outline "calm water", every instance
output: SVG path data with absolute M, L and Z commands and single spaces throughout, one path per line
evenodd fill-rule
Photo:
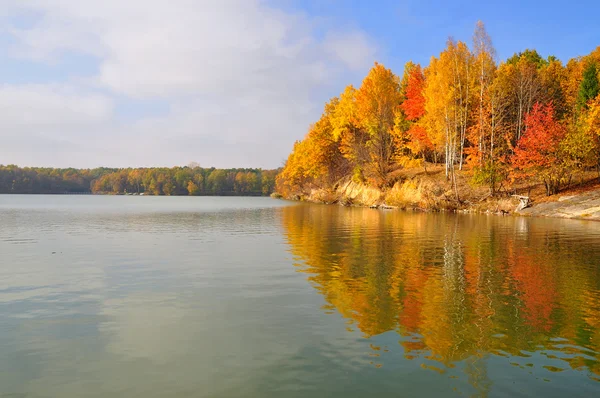
M 430 215 L 290 203 L 263 198 L 190 198 L 71 196 L 0 196 L 0 397 L 228 397 L 547 396 L 600 396 L 600 223 L 574 221 L 483 216 Z

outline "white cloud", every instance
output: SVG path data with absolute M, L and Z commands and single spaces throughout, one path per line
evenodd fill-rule
M 356 73 L 363 75 L 374 60 L 374 47 L 367 36 L 359 30 L 340 32 L 332 30 L 319 35 L 313 18 L 302 13 L 285 11 L 258 0 L 193 1 L 133 0 L 125 1 L 17 0 L 6 2 L 4 14 L 12 15 L 6 31 L 15 39 L 9 53 L 21 59 L 56 63 L 69 54 L 87 54 L 98 60 L 98 73 L 88 78 L 86 83 L 74 82 L 81 72 L 72 69 L 70 85 L 79 85 L 80 97 L 52 84 L 51 89 L 40 86 L 41 96 L 35 98 L 33 86 L 11 87 L 15 95 L 25 99 L 12 105 L 16 115 L 32 102 L 38 111 L 39 123 L 28 122 L 20 126 L 31 133 L 39 126 L 47 124 L 60 125 L 61 117 L 68 126 L 76 119 L 81 127 L 91 123 L 89 131 L 109 137 L 88 160 L 96 165 L 112 161 L 124 165 L 133 160 L 146 164 L 184 164 L 194 159 L 205 165 L 276 167 L 287 154 L 294 140 L 303 136 L 310 122 L 317 118 L 327 94 L 341 90 Z M 107 130 L 101 129 L 112 109 L 106 94 L 132 101 L 160 100 L 169 105 L 168 115 L 158 118 L 148 115 L 132 125 L 124 125 L 114 120 Z M 131 156 L 119 149 L 128 147 L 143 136 L 144 153 Z M 32 23 L 19 26 L 13 20 L 26 12 Z M 127 114 L 126 106 L 120 105 L 115 112 Z M 102 150 L 111 152 L 113 159 L 103 158 Z M 72 135 L 67 138 L 77 143 L 77 136 Z M 104 95 L 92 94 L 99 89 Z M 7 123 L 0 120 L 0 128 Z
M 375 57 L 376 47 L 369 41 L 365 35 L 357 31 L 351 31 L 349 32 L 330 32 L 326 37 L 323 43 L 325 50 L 333 54 L 348 67 L 357 70 L 361 70 L 371 65 Z
M 112 100 L 108 97 L 96 94 L 82 94 L 76 88 L 65 85 L 39 84 L 31 84 L 27 85 L 0 85 L 0 120 L 3 126 L 10 130 L 25 131 L 38 128 L 52 129 L 57 128 L 62 129 L 74 126 L 86 126 L 107 121 L 111 117 L 113 107 Z

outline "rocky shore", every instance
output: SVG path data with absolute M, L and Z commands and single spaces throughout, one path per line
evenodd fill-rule
M 571 194 L 559 195 L 557 201 L 538 203 L 515 213 L 524 216 L 554 217 L 572 219 L 579 219 L 600 221 L 600 189 L 576 194 Z

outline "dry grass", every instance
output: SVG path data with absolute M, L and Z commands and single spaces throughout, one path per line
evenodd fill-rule
M 382 191 L 376 188 L 350 181 L 338 188 L 338 192 L 340 196 L 340 200 L 345 204 L 349 205 L 372 206 L 381 204 L 382 195 Z
M 421 185 L 417 179 L 408 179 L 402 182 L 397 182 L 385 195 L 385 204 L 391 206 L 403 208 L 412 207 L 419 207 L 424 197 Z

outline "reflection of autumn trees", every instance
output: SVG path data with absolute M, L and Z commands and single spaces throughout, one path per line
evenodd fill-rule
M 555 301 L 557 294 L 555 276 L 553 270 L 545 264 L 541 264 L 539 259 L 534 259 L 530 256 L 522 255 L 518 255 L 513 259 L 512 274 L 515 279 L 523 306 L 523 316 L 525 323 L 531 325 L 534 329 L 542 330 L 547 332 L 551 331 L 553 322 L 551 318 L 555 309 Z
M 402 336 L 400 341 L 408 358 L 425 357 L 452 367 L 453 362 L 466 360 L 474 370 L 470 377 L 483 377 L 479 382 L 485 384 L 485 357 L 490 354 L 520 356 L 525 360 L 528 352 L 539 351 L 542 347 L 574 368 L 585 366 L 600 376 L 600 272 L 594 259 L 600 258 L 600 248 L 590 242 L 573 240 L 568 236 L 585 236 L 586 231 L 577 229 L 567 234 L 555 225 L 560 221 L 537 220 L 533 222 L 509 218 L 491 218 L 445 215 L 413 214 L 309 205 L 283 208 L 282 218 L 291 250 L 303 272 L 328 303 L 353 322 L 367 338 L 393 329 Z M 574 223 L 573 228 L 584 228 L 583 224 Z

